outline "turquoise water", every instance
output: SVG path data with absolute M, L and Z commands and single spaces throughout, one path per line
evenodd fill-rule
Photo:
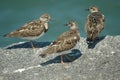
M 41 42 L 48 41 L 52 41 L 56 39 L 58 35 L 67 30 L 69 29 L 63 25 L 71 20 L 76 20 L 78 23 L 80 32 L 82 37 L 86 37 L 86 35 L 84 31 L 84 24 L 87 16 L 89 12 L 85 11 L 85 9 L 92 5 L 97 5 L 101 10 L 101 11 L 105 16 L 105 28 L 100 35 L 104 36 L 105 35 L 120 35 L 120 26 L 119 22 L 120 14 L 120 1 L 118 0 L 102 0 L 98 1 L 94 0 L 23 0 L 25 1 L 17 0 L 2 0 L 4 1 L 0 1 L 0 47 L 4 47 L 13 43 L 21 42 L 22 41 L 26 41 L 18 38 L 5 38 L 1 36 L 16 29 L 23 25 L 24 25 L 24 23 L 34 20 L 39 18 L 41 14 L 45 13 L 49 13 L 51 16 L 53 20 L 53 21 L 49 23 L 51 25 L 49 25 L 50 27 L 47 33 L 36 41 Z

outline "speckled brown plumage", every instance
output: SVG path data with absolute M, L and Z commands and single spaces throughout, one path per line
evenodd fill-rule
M 105 21 L 104 16 L 101 12 L 100 14 L 98 7 L 94 6 L 92 6 L 92 8 L 91 6 L 88 10 L 92 13 L 88 15 L 87 18 L 85 25 L 85 30 L 87 34 L 88 39 L 91 41 L 93 41 L 99 34 L 104 28 L 104 19 Z
M 3 36 L 6 37 L 18 37 L 22 38 L 27 37 L 35 37 L 41 35 L 42 33 L 47 31 L 48 29 L 48 25 L 47 21 L 49 21 L 50 20 L 50 16 L 47 14 L 43 14 L 42 17 L 43 18 L 46 18 L 47 15 L 49 18 L 44 21 L 41 19 L 42 20 L 38 19 L 40 20 L 35 20 L 31 22 L 27 23 L 18 29 Z M 44 16 L 45 17 L 43 17 L 43 16 Z
M 51 19 L 49 15 L 48 14 L 45 14 L 41 15 L 40 19 L 32 21 L 28 23 L 27 23 L 18 29 L 9 33 L 3 36 L 6 37 L 17 37 L 25 39 L 31 40 L 31 41 L 40 37 L 45 33 L 47 32 L 48 28 L 48 21 Z
M 9 33 L 9 34 L 6 35 L 6 37 L 18 37 L 22 38 L 27 37 L 33 37 L 38 36 L 43 32 L 46 30 L 44 26 L 44 22 L 43 24 L 40 20 L 36 20 L 34 21 L 33 21 L 29 23 L 26 24 L 20 28 L 14 31 Z
M 69 50 L 73 48 L 74 46 L 75 48 L 75 46 L 80 39 L 80 34 L 78 30 L 78 27 L 76 22 L 71 21 L 68 25 L 69 27 L 70 25 L 70 30 L 69 30 L 66 32 L 65 32 L 58 37 L 47 49 L 42 52 L 43 53 L 39 55 L 42 57 L 44 57 L 48 54 L 57 53 Z

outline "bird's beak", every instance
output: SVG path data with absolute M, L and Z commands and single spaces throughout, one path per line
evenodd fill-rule
M 50 19 L 49 21 L 56 21 L 54 19 Z
M 84 9 L 87 11 L 89 11 L 89 7 L 88 9 Z
M 68 24 L 63 24 L 66 26 L 70 25 L 67 23 Z
M 52 19 L 50 19 L 46 22 L 51 22 L 55 20 Z
M 50 21 L 52 21 L 51 17 L 49 20 Z

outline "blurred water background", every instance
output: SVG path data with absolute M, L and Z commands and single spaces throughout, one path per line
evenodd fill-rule
M 100 1 L 94 0 L 1 0 L 0 3 L 0 47 L 4 47 L 13 43 L 21 42 L 22 41 L 27 41 L 17 38 L 5 38 L 1 35 L 3 35 L 12 31 L 20 27 L 26 23 L 39 18 L 41 14 L 45 13 L 49 13 L 51 16 L 53 20 L 53 21 L 49 23 L 49 27 L 50 27 L 48 31 L 45 35 L 35 41 L 41 42 L 50 41 L 56 40 L 54 39 L 58 38 L 56 37 L 65 31 L 69 30 L 68 29 L 68 28 L 64 26 L 64 24 L 71 20 L 76 20 L 78 23 L 80 32 L 82 37 L 86 37 L 86 35 L 84 29 L 84 25 L 86 18 L 86 16 L 90 13 L 84 10 L 92 5 L 97 5 L 101 10 L 101 11 L 105 16 L 105 28 L 100 35 L 103 36 L 107 35 L 111 35 L 115 36 L 116 35 L 120 35 L 120 26 L 119 22 L 120 14 L 120 0 L 98 0 Z

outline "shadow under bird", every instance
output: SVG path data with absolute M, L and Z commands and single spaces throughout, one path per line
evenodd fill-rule
M 104 23 L 105 19 L 103 14 L 102 14 L 97 6 L 93 6 L 89 7 L 89 9 L 86 9 L 91 12 L 87 17 L 87 19 L 85 25 L 85 30 L 87 34 L 87 41 L 89 42 L 93 42 L 94 40 L 104 28 Z
M 27 23 L 18 29 L 13 31 L 9 33 L 4 35 L 4 37 L 18 37 L 24 39 L 30 40 L 32 48 L 34 48 L 33 42 L 32 41 L 39 38 L 40 37 L 45 33 L 47 32 L 49 25 L 48 27 L 48 22 L 49 22 L 51 18 L 49 14 L 45 14 L 41 15 L 41 16 L 38 20 L 34 20 L 30 22 Z
M 43 57 L 43 58 L 47 56 L 48 54 L 59 53 L 59 55 L 61 51 L 62 52 L 70 50 L 75 47 L 77 43 L 80 39 L 80 34 L 78 30 L 78 26 L 76 22 L 75 21 L 71 21 L 67 24 L 65 25 L 68 26 L 69 26 L 70 30 L 69 30 L 66 32 L 65 32 L 58 37 L 49 47 L 48 45 L 48 48 L 42 52 L 39 56 Z M 70 56 L 69 58 L 66 54 L 62 54 L 61 52 L 61 63 L 64 63 L 62 57 L 63 56 L 64 56 L 68 59 L 70 60 Z

